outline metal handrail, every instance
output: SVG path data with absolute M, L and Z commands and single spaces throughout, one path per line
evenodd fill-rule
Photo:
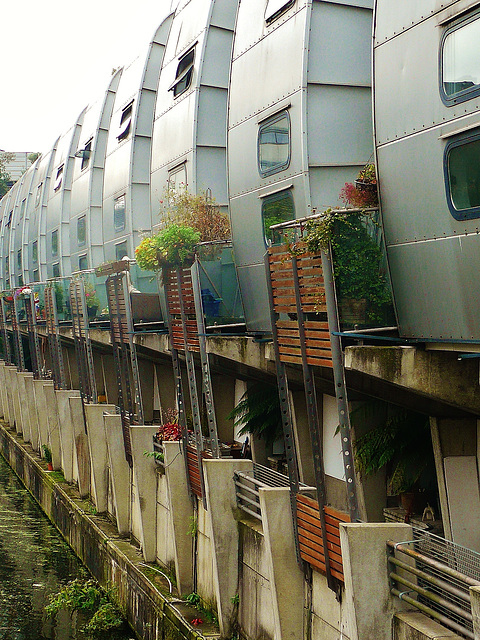
M 414 530 L 416 540 L 398 543 L 388 540 L 387 545 L 391 593 L 432 617 L 442 624 L 468 638 L 474 638 L 473 621 L 469 588 L 473 586 L 480 586 L 480 581 L 475 570 L 480 561 L 480 554 L 424 531 L 420 532 Z M 458 570 L 459 566 L 471 569 L 475 577 Z M 407 558 L 406 562 L 395 556 L 401 554 Z
M 234 475 L 234 480 L 236 488 L 237 506 L 250 515 L 261 521 L 262 517 L 260 503 L 260 495 L 258 489 L 261 487 L 290 487 L 290 482 L 288 476 L 269 468 L 254 462 L 252 470 L 240 472 L 235 470 Z M 300 482 L 299 490 L 302 492 L 315 491 L 315 488 Z

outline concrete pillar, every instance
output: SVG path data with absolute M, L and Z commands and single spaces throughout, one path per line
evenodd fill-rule
M 121 416 L 116 414 L 106 414 L 104 417 L 104 426 L 107 448 L 113 494 L 113 499 L 117 523 L 117 528 L 120 535 L 127 535 L 130 531 L 130 512 L 131 498 L 130 494 L 131 480 L 131 471 L 125 456 L 124 442 L 122 428 Z
M 62 470 L 62 461 L 60 439 L 60 429 L 56 394 L 53 382 L 52 384 L 44 384 L 44 390 L 47 412 L 47 427 L 48 445 L 52 455 L 52 465 L 55 470 Z
M 2 360 L 0 360 L 0 418 L 4 418 L 4 407 L 6 402 L 5 397 L 6 397 L 5 380 L 5 362 Z
M 27 387 L 27 378 L 33 379 L 33 373 L 29 372 L 22 372 L 17 374 L 17 378 L 19 393 L 21 417 L 23 432 L 23 439 L 27 442 L 32 442 L 30 422 L 30 409 L 31 397 L 28 392 L 29 387 Z
M 5 420 L 13 429 L 15 420 L 12 387 L 11 378 L 13 371 L 16 371 L 16 365 L 5 365 L 5 379 L 6 399 L 6 403 L 4 407 Z
M 156 557 L 156 473 L 154 458 L 145 456 L 143 452 L 152 450 L 152 438 L 159 428 L 155 426 L 130 426 L 130 430 L 133 464 L 134 483 L 136 488 L 140 509 L 141 544 L 143 556 L 146 562 L 154 562 Z
M 270 562 L 270 580 L 272 599 L 274 607 L 275 635 L 275 640 L 304 640 L 304 613 L 303 604 L 305 596 L 305 584 L 304 575 L 296 560 L 295 540 L 292 517 L 289 487 L 261 487 L 259 492 L 264 538 Z
M 15 426 L 16 433 L 20 435 L 22 434 L 22 430 L 20 412 L 20 405 L 18 391 L 17 371 L 16 368 L 12 368 L 9 370 L 10 380 L 10 388 L 12 404 L 12 409 L 14 409 L 10 411 L 10 417 L 14 419 L 11 423 L 11 427 Z
M 249 471 L 254 467 L 251 460 L 219 459 L 210 459 L 203 462 L 208 513 L 211 524 L 213 552 L 213 580 L 217 601 L 218 617 L 221 635 L 228 638 L 234 622 L 234 613 L 235 605 L 231 599 L 238 592 L 238 567 L 239 537 L 238 524 L 235 515 L 237 511 L 234 479 L 234 471 Z
M 82 401 L 81 397 L 74 396 L 69 398 L 72 423 L 75 446 L 74 453 L 75 453 L 74 462 L 77 468 L 78 486 L 79 493 L 82 498 L 89 496 L 90 492 L 90 482 L 91 476 L 89 446 L 86 430 Z
M 363 640 L 370 638 L 377 640 L 391 640 L 393 614 L 399 610 L 412 609 L 408 605 L 390 594 L 386 543 L 388 539 L 397 542 L 412 540 L 412 527 L 406 524 L 386 523 L 340 523 L 340 535 L 345 582 L 345 604 L 351 640 Z
M 35 390 L 35 397 L 37 408 L 39 435 L 39 450 L 42 456 L 42 449 L 43 445 L 48 446 L 48 423 L 46 397 L 44 390 L 44 385 L 53 385 L 53 381 L 38 380 L 34 380 L 33 383 Z
M 194 512 L 188 486 L 184 459 L 179 442 L 164 442 L 164 455 L 165 473 L 167 481 L 171 519 L 172 520 L 177 587 L 181 595 L 186 595 L 193 591 L 193 538 L 189 531 Z
M 470 587 L 469 591 L 470 593 L 472 611 L 474 632 L 475 640 L 480 640 L 480 587 Z
M 28 420 L 30 431 L 30 442 L 33 449 L 38 452 L 40 448 L 39 423 L 36 396 L 36 388 L 33 377 L 25 377 L 24 381 L 26 396 L 29 399 L 28 404 L 28 411 L 29 415 Z
M 98 513 L 106 512 L 108 508 L 108 478 L 107 455 L 107 447 L 105 435 L 104 420 L 104 413 L 112 413 L 116 410 L 114 405 L 100 404 L 85 404 L 85 414 L 92 475 L 91 494 Z
M 66 481 L 70 483 L 74 481 L 73 467 L 74 449 L 75 444 L 73 423 L 69 399 L 72 397 L 80 397 L 80 392 L 77 390 L 55 390 L 57 406 L 61 455 L 61 465 L 63 472 Z

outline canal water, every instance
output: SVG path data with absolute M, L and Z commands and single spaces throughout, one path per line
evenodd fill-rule
M 75 578 L 89 578 L 88 574 L 79 561 L 2 458 L 0 456 L 0 640 L 38 640 L 46 638 L 54 640 L 87 640 L 81 629 L 86 620 L 75 614 L 71 617 L 68 613 L 62 612 L 53 620 L 46 620 L 43 610 L 50 594 L 57 593 L 66 583 Z M 127 640 L 134 635 L 128 632 L 114 635 L 116 639 Z

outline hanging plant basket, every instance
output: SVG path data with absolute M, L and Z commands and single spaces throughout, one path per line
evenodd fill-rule
M 375 182 L 367 182 L 360 180 L 356 179 L 358 180 L 355 180 L 355 187 L 360 191 L 366 191 L 372 193 L 376 193 L 377 191 L 377 183 Z

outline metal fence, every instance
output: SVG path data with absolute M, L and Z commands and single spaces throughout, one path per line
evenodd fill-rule
M 413 540 L 400 543 L 388 541 L 387 546 L 391 593 L 412 605 L 451 629 L 467 638 L 474 638 L 472 611 L 469 589 L 472 586 L 480 586 L 480 554 L 423 530 L 414 528 Z
M 254 463 L 252 471 L 244 472 L 234 472 L 234 479 L 236 490 L 237 506 L 251 516 L 261 521 L 262 518 L 259 495 L 259 487 L 290 487 L 290 482 L 288 477 L 276 471 L 264 466 Z M 315 491 L 315 489 L 304 484 L 301 484 L 300 491 Z

